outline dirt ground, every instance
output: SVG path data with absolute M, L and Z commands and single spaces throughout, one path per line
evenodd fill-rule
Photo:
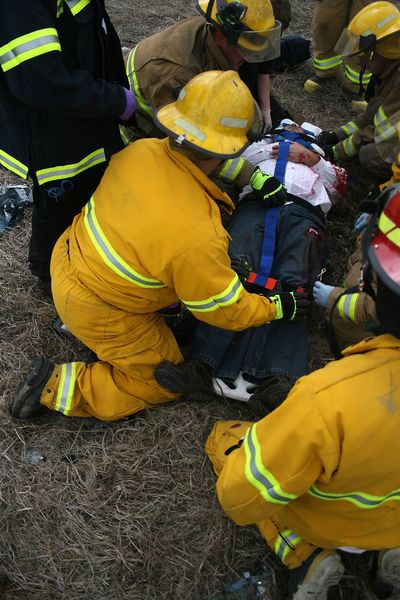
M 0 370 L 0 515 L 2 530 L 0 537 L 0 598 L 4 600 L 223 600 L 246 600 L 256 596 L 254 590 L 224 591 L 227 586 L 242 579 L 245 572 L 257 574 L 266 566 L 266 592 L 257 598 L 279 600 L 285 592 L 286 576 L 254 527 L 237 527 L 225 517 L 215 497 L 213 472 L 204 452 L 204 443 L 216 419 L 251 419 L 246 406 L 214 398 L 202 405 L 182 401 L 112 424 L 86 419 L 68 419 L 55 414 L 20 423 L 8 417 L 8 404 L 22 375 L 33 357 L 41 353 L 58 362 L 80 358 L 84 349 L 76 342 L 59 337 L 50 325 L 55 316 L 54 307 L 42 297 L 27 269 L 29 213 L 22 223 L 0 237 Z M 312 70 L 309 64 L 274 79 L 273 90 L 283 105 L 291 111 L 301 111 L 308 120 L 326 128 L 349 121 L 349 102 L 335 83 L 328 84 L 328 95 L 311 97 L 303 91 L 302 84 Z M 124 45 L 131 47 L 143 37 L 195 12 L 191 0 L 173 0 L 153 3 L 142 0 L 108 0 L 108 8 Z M 325 282 L 340 281 L 354 241 L 351 231 L 358 203 L 367 188 L 356 169 L 352 169 L 350 197 L 333 209 L 328 220 L 332 241 L 332 268 Z M 329 598 L 359 600 L 369 597 L 364 580 L 365 563 L 360 558 Z M 310 328 L 312 370 L 331 360 L 321 312 L 315 308 Z M 313 0 L 293 0 L 293 18 L 290 32 L 309 37 Z M 14 180 L 0 170 L 0 183 Z

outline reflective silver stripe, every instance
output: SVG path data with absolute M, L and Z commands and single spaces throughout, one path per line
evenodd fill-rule
M 343 55 L 337 55 L 335 56 L 330 58 L 324 59 L 318 59 L 314 58 L 314 67 L 318 70 L 322 70 L 322 71 L 336 68 L 336 67 L 340 66 L 343 60 Z
M 56 30 L 52 28 L 49 28 L 37 31 L 18 38 L 0 48 L 0 64 L 5 72 L 27 60 L 34 58 L 44 53 L 57 50 L 62 51 Z
M 349 137 L 343 141 L 343 149 L 347 157 L 351 158 L 357 155 L 358 152 L 353 142 L 353 136 Z
M 61 388 L 57 392 L 55 408 L 58 411 L 64 414 L 68 414 L 70 410 L 71 406 L 71 402 L 75 381 L 76 363 L 62 364 L 62 371 L 60 383 Z
M 368 509 L 372 509 L 377 507 L 384 503 L 391 501 L 400 501 L 400 489 L 395 490 L 384 496 L 374 496 L 360 492 L 342 493 L 344 494 L 323 492 L 317 488 L 314 484 L 309 490 L 309 494 L 319 499 L 331 501 L 347 501 L 356 505 L 360 508 Z
M 256 434 L 255 425 L 248 430 L 243 446 L 246 452 L 246 477 L 249 482 L 259 490 L 264 500 L 280 504 L 286 504 L 297 497 L 295 495 L 283 492 L 278 482 L 266 468 L 262 464 L 262 471 L 258 468 L 257 461 L 257 453 L 253 437 Z
M 197 127 L 191 123 L 187 121 L 181 117 L 175 119 L 174 123 L 179 127 L 190 134 L 201 142 L 203 142 L 207 137 L 207 135 Z
M 346 294 L 341 297 L 338 303 L 338 309 L 339 313 L 343 318 L 348 320 L 355 321 L 355 306 L 357 301 L 358 295 L 357 293 L 353 294 Z
M 275 545 L 274 549 L 277 556 L 284 562 L 288 555 L 290 551 L 295 549 L 295 548 L 299 543 L 302 539 L 299 535 L 289 530 L 285 530 L 279 534 L 277 539 Z
M 354 133 L 359 130 L 359 127 L 353 122 L 348 122 L 348 123 L 340 127 L 348 136 Z
M 28 167 L 4 151 L 0 149 L 0 163 L 6 168 L 20 176 L 26 180 L 28 176 Z
M 63 179 L 75 176 L 88 169 L 101 163 L 106 161 L 105 151 L 102 147 L 81 160 L 80 162 L 73 164 L 54 167 L 51 167 L 37 171 L 36 174 L 39 184 L 43 184 L 50 181 Z
M 238 278 L 232 289 L 226 294 L 220 297 L 212 297 L 206 300 L 199 303 L 181 300 L 190 311 L 209 312 L 218 308 L 222 305 L 227 303 L 236 296 L 238 291 L 242 288 L 242 284 Z
M 222 178 L 230 181 L 234 181 L 238 176 L 245 162 L 243 158 L 240 157 L 235 159 L 229 159 L 224 162 L 219 172 L 219 176 Z
M 220 120 L 221 125 L 225 127 L 230 127 L 234 128 L 241 129 L 245 128 L 247 126 L 248 122 L 246 119 L 242 119 L 224 116 L 222 116 Z
M 91 0 L 65 0 L 67 5 L 70 9 L 71 13 L 75 16 L 80 12 L 87 6 L 90 4 Z
M 167 287 L 160 281 L 156 280 L 152 280 L 148 278 L 142 277 L 126 267 L 122 263 L 109 247 L 107 245 L 101 236 L 92 217 L 92 210 L 94 214 L 94 209 L 91 199 L 86 206 L 85 212 L 86 212 L 85 218 L 90 229 L 90 233 L 93 237 L 93 243 L 100 253 L 106 260 L 114 272 L 126 279 L 139 285 L 142 287 L 155 288 L 157 289 Z

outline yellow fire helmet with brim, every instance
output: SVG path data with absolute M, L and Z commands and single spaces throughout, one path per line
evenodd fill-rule
M 342 33 L 335 47 L 335 52 L 342 54 L 347 57 L 362 53 L 375 51 L 385 58 L 390 59 L 396 59 L 400 58 L 400 12 L 394 4 L 386 1 L 377 1 L 366 6 L 354 16 L 348 26 Z
M 270 0 L 231 0 L 196 0 L 196 7 L 209 23 L 222 32 L 229 42 L 237 47 L 240 53 L 247 62 L 261 62 L 275 59 L 280 56 L 281 23 L 275 19 Z
M 381 158 L 388 163 L 400 166 L 400 111 L 398 111 L 375 126 L 374 135 L 374 139 L 377 150 Z
M 248 88 L 241 80 L 238 74 L 234 70 L 224 71 L 218 71 L 214 70 L 201 73 L 194 77 L 182 88 L 176 101 L 159 108 L 154 115 L 154 122 L 166 135 L 174 139 L 184 147 L 191 148 L 207 156 L 224 159 L 237 156 L 246 148 L 254 135 L 254 127 L 260 127 L 259 113 L 255 108 L 254 101 Z

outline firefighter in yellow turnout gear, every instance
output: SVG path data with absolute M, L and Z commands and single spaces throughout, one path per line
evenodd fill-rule
M 354 17 L 338 42 L 336 49 L 346 57 L 357 56 L 361 64 L 374 74 L 373 75 L 366 91 L 368 105 L 365 113 L 332 131 L 321 132 L 320 143 L 330 148 L 334 160 L 350 160 L 358 157 L 360 163 L 364 168 L 367 177 L 381 183 L 385 182 L 390 176 L 390 167 L 379 155 L 374 140 L 374 130 L 380 127 L 382 123 L 400 109 L 400 11 L 394 4 L 384 1 L 379 1 L 368 5 Z
M 254 105 L 250 92 L 235 72 L 210 71 L 197 76 L 184 87 L 177 101 L 160 109 L 156 116 L 157 124 L 171 137 L 164 139 L 139 140 L 114 156 L 99 186 L 90 201 L 57 243 L 52 258 L 51 268 L 54 302 L 61 318 L 71 332 L 97 354 L 99 361 L 89 364 L 78 362 L 53 366 L 46 358 L 36 359 L 11 406 L 12 415 L 25 418 L 43 406 L 70 416 L 93 416 L 105 420 L 114 420 L 175 398 L 156 383 L 153 373 L 155 367 L 164 360 L 180 363 L 183 359 L 175 339 L 159 311 L 180 301 L 200 320 L 228 329 L 239 330 L 275 319 L 295 317 L 297 302 L 295 293 L 276 295 L 272 300 L 245 292 L 237 274 L 231 268 L 227 251 L 228 235 L 222 225 L 220 210 L 230 213 L 234 208 L 232 200 L 206 177 L 226 158 L 238 155 L 248 144 L 247 134 L 253 124 Z
M 377 277 L 376 307 L 379 321 L 388 333 L 365 340 L 343 351 L 343 358 L 299 380 L 280 407 L 257 423 L 219 421 L 207 441 L 206 450 L 218 475 L 217 492 L 222 508 L 239 525 L 256 524 L 270 547 L 290 570 L 288 600 L 326 600 L 329 587 L 339 581 L 344 570 L 338 550 L 350 551 L 380 550 L 376 578 L 400 590 L 400 288 L 400 184 L 383 192 L 377 201 L 379 209 L 365 234 L 365 281 L 372 284 L 371 272 Z

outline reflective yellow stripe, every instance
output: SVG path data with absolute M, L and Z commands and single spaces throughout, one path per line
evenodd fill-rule
M 59 18 L 63 12 L 64 8 L 64 0 L 57 0 L 57 12 L 56 17 Z
M 308 493 L 313 496 L 322 500 L 333 501 L 347 501 L 363 509 L 373 509 L 387 502 L 400 500 L 400 489 L 395 490 L 384 496 L 376 496 L 369 494 L 360 492 L 340 493 L 332 493 L 324 492 L 313 485 L 310 489 Z
M 128 146 L 130 143 L 130 141 L 127 134 L 126 134 L 124 126 L 120 126 L 119 129 L 122 140 L 125 146 Z
M 138 273 L 131 267 L 124 260 L 114 249 L 107 239 L 98 222 L 95 212 L 95 204 L 93 195 L 91 199 L 86 205 L 85 210 L 85 227 L 92 242 L 100 256 L 110 269 L 120 277 L 140 287 L 156 289 L 167 287 L 161 281 L 147 277 Z
M 86 170 L 98 164 L 105 162 L 106 158 L 104 149 L 100 148 L 82 159 L 77 163 L 52 167 L 36 171 L 36 175 L 39 183 L 41 185 L 50 181 L 61 180 L 67 178 L 73 177 Z
M 67 4 L 70 9 L 71 13 L 75 16 L 91 3 L 91 0 L 65 0 Z
M 382 212 L 379 219 L 378 223 L 378 227 L 386 236 L 392 243 L 399 247 L 400 247 L 400 229 L 395 222 L 390 219 L 387 215 Z
M 297 496 L 284 491 L 277 480 L 267 468 L 263 465 L 261 450 L 256 431 L 257 423 L 247 431 L 243 444 L 246 459 L 245 464 L 245 475 L 248 482 L 257 489 L 261 496 L 266 502 L 275 504 L 284 505 L 297 497 Z
M 275 541 L 274 548 L 274 552 L 280 559 L 284 563 L 289 555 L 302 540 L 302 538 L 291 530 L 290 529 L 286 529 L 279 533 Z
M 226 160 L 219 171 L 219 177 L 232 182 L 236 180 L 243 166 L 245 161 L 243 158 L 239 157 L 240 158 Z
M 360 79 L 360 71 L 354 69 L 347 64 L 345 66 L 345 76 L 353 83 L 358 84 Z M 362 79 L 362 83 L 366 85 L 369 81 L 372 75 L 373 74 L 368 72 L 363 75 Z
M 153 111 L 150 105 L 146 101 L 143 97 L 140 89 L 138 80 L 135 72 L 134 63 L 134 58 L 138 45 L 129 53 L 126 64 L 126 72 L 128 79 L 131 91 L 135 93 L 136 100 L 139 108 L 147 115 L 152 118 L 153 116 Z
M 343 149 L 347 157 L 351 158 L 357 155 L 358 151 L 353 142 L 353 135 L 351 135 L 351 136 L 344 140 L 343 143 Z
M 28 177 L 28 167 L 13 157 L 3 150 L 0 149 L 0 163 L 6 168 L 25 179 Z
M 353 294 L 343 294 L 340 298 L 337 305 L 338 310 L 339 314 L 342 318 L 346 320 L 350 320 L 354 322 L 356 321 L 356 304 L 359 296 L 358 292 Z
M 340 66 L 342 62 L 343 58 L 343 55 L 336 55 L 332 57 L 325 59 L 320 59 L 314 58 L 314 65 L 315 69 L 323 71 L 336 68 Z
M 348 122 L 348 123 L 340 127 L 340 129 L 341 129 L 349 136 L 359 130 L 359 128 L 356 124 L 355 122 Z
M 237 299 L 243 290 L 243 287 L 236 273 L 234 277 L 227 288 L 219 294 L 208 298 L 204 300 L 186 300 L 180 299 L 191 312 L 212 312 L 222 307 L 230 305 L 237 301 Z
M 4 73 L 26 61 L 52 51 L 61 51 L 61 47 L 56 29 L 52 28 L 45 28 L 22 36 L 15 39 L 0 48 L 0 64 Z
M 374 116 L 374 124 L 375 126 L 379 126 L 381 123 L 387 119 L 387 116 L 384 110 L 382 104 L 377 111 Z
M 63 364 L 61 368 L 61 373 L 59 385 L 57 392 L 55 405 L 55 409 L 63 414 L 68 415 L 71 409 L 72 402 L 76 379 L 76 363 L 69 363 L 67 364 Z

